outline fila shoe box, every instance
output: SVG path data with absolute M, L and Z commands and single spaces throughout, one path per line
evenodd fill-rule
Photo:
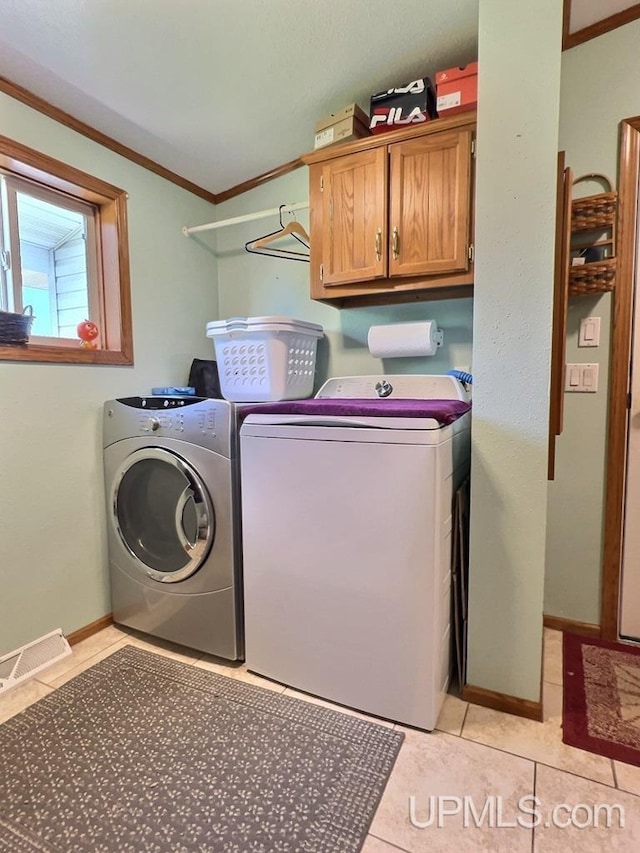
M 319 120 L 315 126 L 314 150 L 334 143 L 358 139 L 369 135 L 369 118 L 355 102 L 340 110 Z
M 436 73 L 437 97 L 437 109 L 440 116 L 452 115 L 477 108 L 478 63 L 474 62 L 462 67 L 457 67 Z
M 425 122 L 437 117 L 436 108 L 436 94 L 431 80 L 427 77 L 410 82 L 403 86 L 375 94 L 371 97 L 370 106 L 371 115 L 369 125 L 371 132 L 377 134 Z

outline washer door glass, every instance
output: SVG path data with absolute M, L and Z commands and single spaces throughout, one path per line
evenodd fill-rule
M 115 475 L 112 504 L 115 523 L 121 538 L 128 551 L 142 563 L 147 575 L 155 580 L 166 583 L 181 581 L 195 573 L 207 556 L 214 538 L 215 526 L 213 507 L 208 493 L 198 474 L 187 462 L 168 451 L 156 447 L 135 452 L 125 460 Z

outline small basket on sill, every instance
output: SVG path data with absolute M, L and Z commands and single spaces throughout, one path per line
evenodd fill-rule
M 0 345 L 6 344 L 11 345 L 23 345 L 28 343 L 31 327 L 34 319 L 32 306 L 29 305 L 24 308 L 24 314 L 0 310 Z

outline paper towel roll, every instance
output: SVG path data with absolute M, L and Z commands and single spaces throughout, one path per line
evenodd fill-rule
M 372 356 L 379 358 L 406 357 L 415 356 L 433 356 L 443 341 L 443 332 L 437 329 L 436 321 L 416 322 L 371 326 L 368 335 L 368 347 Z

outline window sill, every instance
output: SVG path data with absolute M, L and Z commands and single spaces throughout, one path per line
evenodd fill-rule
M 50 363 L 133 365 L 133 352 L 109 350 L 94 350 L 56 346 L 51 346 L 36 344 L 12 345 L 0 345 L 0 361 L 22 361 Z

